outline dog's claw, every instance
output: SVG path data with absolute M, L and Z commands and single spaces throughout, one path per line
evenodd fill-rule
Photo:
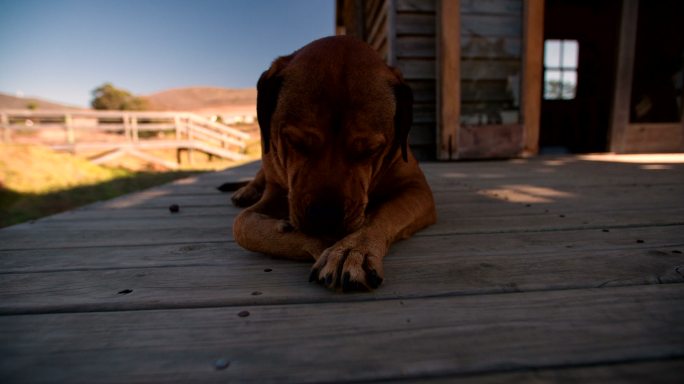
M 382 278 L 378 275 L 376 270 L 372 269 L 367 275 L 367 280 L 371 288 L 375 289 L 379 287 L 382 283 L 383 282 L 383 278 Z
M 345 292 L 349 291 L 351 287 L 350 282 L 350 274 L 349 272 L 345 272 L 342 279 L 342 290 Z
M 325 278 L 325 285 L 330 287 L 331 286 L 333 281 L 332 274 L 327 274 Z
M 318 269 L 313 268 L 311 272 L 309 277 L 309 281 L 310 283 L 315 281 L 318 280 L 318 273 L 319 273 Z

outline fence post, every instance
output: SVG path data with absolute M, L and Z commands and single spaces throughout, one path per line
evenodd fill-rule
M 124 113 L 123 115 L 122 113 L 122 120 L 124 127 L 124 134 L 126 141 L 130 142 L 131 140 L 130 123 L 129 125 L 128 115 Z
M 134 116 L 129 116 L 129 117 L 131 121 L 132 134 L 133 138 L 132 139 L 134 143 L 138 143 L 139 141 L 138 123 L 138 119 L 137 116 L 133 115 Z
M 178 115 L 177 115 L 175 116 L 174 117 L 175 135 L 175 139 L 176 141 L 180 140 L 180 134 L 181 136 L 180 128 L 181 130 L 180 123 L 180 119 Z
M 7 114 L 5 113 L 1 113 L 0 116 L 0 125 L 2 129 L 3 132 L 2 139 L 5 143 L 10 141 L 10 134 L 9 119 Z
M 194 156 L 192 147 L 194 146 L 194 141 L 193 143 L 194 137 L 192 124 L 190 120 L 191 119 L 188 119 L 187 130 L 188 139 L 188 143 L 189 145 L 187 150 L 188 152 L 188 162 L 191 166 L 192 165 L 194 161 Z

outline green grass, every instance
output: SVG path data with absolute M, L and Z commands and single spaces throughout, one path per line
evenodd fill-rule
M 0 144 L 0 227 L 11 225 L 53 214 L 98 201 L 104 200 L 157 185 L 166 183 L 176 179 L 189 176 L 201 172 L 196 170 L 168 172 L 133 171 L 120 168 L 109 168 L 93 164 L 84 159 L 69 154 L 57 153 L 43 147 L 31 145 L 16 145 Z

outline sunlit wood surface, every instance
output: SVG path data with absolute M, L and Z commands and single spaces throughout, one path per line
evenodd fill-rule
M 229 204 L 229 196 L 214 189 L 221 183 L 253 176 L 256 165 L 203 175 L 32 222 L 0 230 L 0 382 L 113 383 L 235 382 L 239 383 L 421 381 L 482 383 L 553 382 L 681 382 L 684 362 L 684 155 L 654 157 L 644 156 L 543 157 L 504 161 L 423 164 L 438 204 L 439 223 L 394 246 L 385 263 L 386 281 L 375 293 L 339 294 L 308 282 L 309 264 L 274 259 L 240 249 L 231 238 L 232 219 L 240 211 Z M 171 204 L 179 204 L 178 214 L 168 211 Z

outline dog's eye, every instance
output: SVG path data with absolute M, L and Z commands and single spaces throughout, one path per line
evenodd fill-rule
M 375 155 L 379 150 L 379 146 L 369 147 L 367 146 L 362 148 L 357 148 L 352 151 L 352 160 L 359 162 L 367 161 Z
M 302 154 L 306 154 L 311 153 L 312 145 L 309 140 L 305 138 L 293 135 L 286 135 L 285 138 L 291 148 L 298 152 Z

